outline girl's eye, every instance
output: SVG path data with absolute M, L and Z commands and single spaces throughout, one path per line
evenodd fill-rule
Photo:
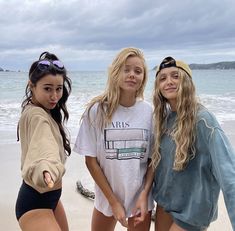
M 141 74 L 142 72 L 142 70 L 138 69 L 134 71 L 138 74 Z
M 159 79 L 159 81 L 163 81 L 167 78 L 164 76 L 160 76 Z
M 124 69 L 124 72 L 127 73 L 129 72 L 129 69 Z
M 60 87 L 56 89 L 58 92 L 62 91 L 63 89 L 64 88 Z
M 176 79 L 178 79 L 179 76 L 177 72 L 174 73 L 173 72 L 171 76 Z
M 50 92 L 51 90 L 51 88 L 47 87 L 43 89 L 46 89 L 44 90 Z

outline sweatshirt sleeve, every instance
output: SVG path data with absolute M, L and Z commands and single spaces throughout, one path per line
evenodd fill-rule
M 235 153 L 233 148 L 227 137 L 224 132 L 221 128 L 216 119 L 213 115 L 208 113 L 204 122 L 202 127 L 203 133 L 201 131 L 201 136 L 204 136 L 207 141 L 208 146 L 208 151 L 209 151 L 212 163 L 212 172 L 216 179 L 223 193 L 224 199 L 228 213 L 233 228 L 235 231 Z
M 33 186 L 41 193 L 49 190 L 44 180 L 43 173 L 44 171 L 48 171 L 50 173 L 55 185 L 60 181 L 65 171 L 64 166 L 60 158 L 59 147 L 56 141 L 51 129 L 51 125 L 47 117 L 40 114 L 34 114 L 29 117 L 27 132 L 28 136 L 27 141 L 28 139 L 29 144 L 24 163 L 22 167 L 22 176 L 25 181 L 29 183 Z
M 224 197 L 224 199 L 228 213 L 233 228 L 235 231 L 235 153 L 228 139 L 225 135 L 223 131 L 217 128 L 213 132 L 210 139 L 209 143 L 209 147 L 211 155 L 212 161 L 213 171 L 216 178 L 222 190 Z

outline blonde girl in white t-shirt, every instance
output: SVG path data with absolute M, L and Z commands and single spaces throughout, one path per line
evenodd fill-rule
M 75 144 L 74 150 L 85 157 L 86 164 L 89 171 L 95 182 L 95 200 L 91 228 L 92 231 L 114 231 L 117 221 L 130 231 L 146 231 L 150 229 L 151 213 L 153 206 L 150 190 L 152 182 L 150 177 L 151 173 L 151 169 L 148 164 L 151 156 L 152 126 L 152 108 L 150 104 L 143 100 L 143 94 L 147 79 L 147 68 L 143 54 L 139 49 L 130 47 L 122 49 L 113 61 L 109 69 L 106 90 L 100 95 L 92 99 L 83 115 L 81 124 Z

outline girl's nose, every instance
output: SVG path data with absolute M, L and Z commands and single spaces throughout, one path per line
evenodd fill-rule
M 130 71 L 129 76 L 130 78 L 134 78 L 135 76 L 135 75 L 134 71 Z
M 51 99 L 56 100 L 57 100 L 58 96 L 57 92 L 55 91 L 53 91 L 51 95 Z
M 168 84 L 172 84 L 173 82 L 172 83 L 172 79 L 169 75 L 166 80 L 167 85 Z

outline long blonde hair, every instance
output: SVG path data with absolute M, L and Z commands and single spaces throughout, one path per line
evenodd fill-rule
M 95 97 L 87 104 L 88 115 L 90 110 L 94 104 L 98 103 L 97 115 L 98 123 L 101 128 L 111 123 L 112 115 L 116 110 L 119 104 L 120 96 L 120 88 L 119 86 L 122 68 L 126 61 L 130 57 L 138 57 L 142 60 L 143 64 L 144 72 L 144 78 L 142 84 L 136 93 L 136 98 L 144 98 L 144 90 L 147 80 L 147 67 L 143 53 L 137 48 L 132 47 L 128 47 L 121 50 L 113 61 L 111 65 L 108 70 L 108 79 L 104 93 Z
M 178 89 L 176 110 L 177 116 L 174 127 L 170 134 L 175 142 L 176 146 L 174 164 L 173 169 L 179 171 L 184 169 L 189 161 L 191 159 L 195 157 L 195 138 L 196 120 L 199 103 L 196 97 L 195 87 L 193 83 L 192 78 L 182 69 L 178 68 L 179 74 L 179 85 Z M 151 165 L 155 168 L 157 167 L 161 159 L 160 147 L 162 135 L 166 132 L 166 121 L 169 111 L 169 105 L 166 98 L 161 95 L 159 88 L 159 78 L 156 77 L 153 97 L 154 111 L 154 128 L 156 136 L 155 141 L 153 152 L 152 161 Z

